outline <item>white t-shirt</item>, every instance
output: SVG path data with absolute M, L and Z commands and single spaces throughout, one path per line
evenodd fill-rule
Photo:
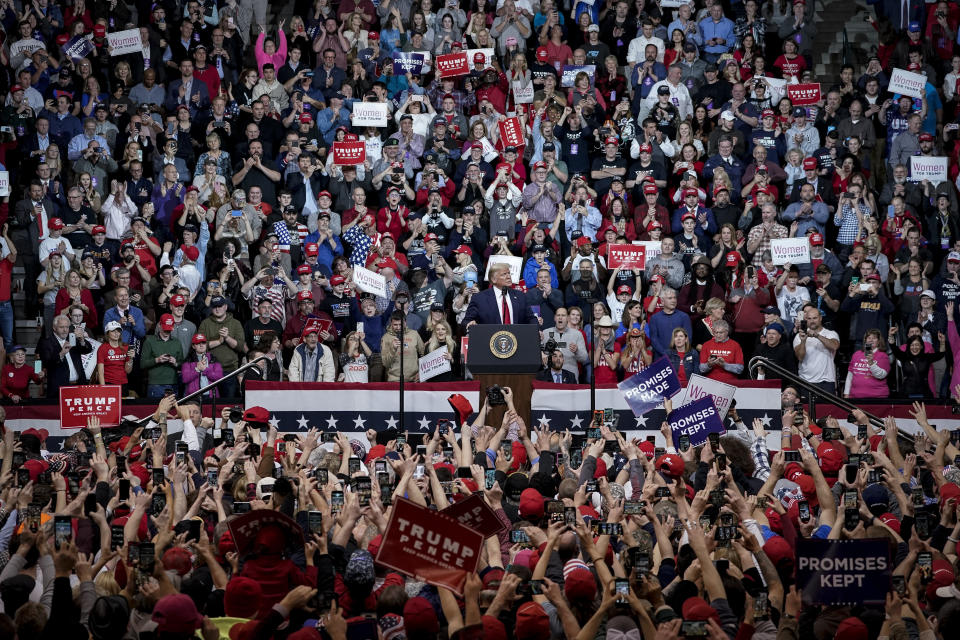
M 808 289 L 799 285 L 795 291 L 791 292 L 784 286 L 777 295 L 777 302 L 780 310 L 780 314 L 782 318 L 795 322 L 805 303 L 810 302 L 810 295 Z
M 368 383 L 368 364 L 365 354 L 361 353 L 356 357 L 342 363 L 342 368 L 343 382 Z
M 799 364 L 798 372 L 800 377 L 811 383 L 828 382 L 836 382 L 836 369 L 834 361 L 834 352 L 827 349 L 823 342 L 818 338 L 807 336 L 806 341 L 806 349 L 804 358 Z M 839 341 L 839 335 L 834 331 L 823 328 L 819 331 L 824 338 Z M 794 348 L 800 344 L 800 336 L 796 335 L 793 342 Z

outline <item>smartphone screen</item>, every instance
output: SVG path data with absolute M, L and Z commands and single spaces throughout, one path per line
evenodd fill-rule
M 323 534 L 322 512 L 318 511 L 308 511 L 308 527 L 311 533 Z
M 72 537 L 72 526 L 71 517 L 67 516 L 55 516 L 54 523 L 54 534 L 55 548 L 59 550 L 62 545 L 70 541 Z
M 118 492 L 120 501 L 125 501 L 129 500 L 130 488 L 130 481 L 127 479 L 119 479 Z
M 155 559 L 155 549 L 153 543 L 140 543 L 139 548 L 139 567 L 142 572 L 150 574 L 154 571 Z
M 121 548 L 124 542 L 124 525 L 111 525 L 111 550 L 115 550 Z

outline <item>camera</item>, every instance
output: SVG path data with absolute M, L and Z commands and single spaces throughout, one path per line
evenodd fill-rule
M 553 336 L 550 336 L 540 349 L 545 353 L 552 353 L 558 349 L 561 349 L 567 346 L 567 342 L 558 342 L 554 340 Z
M 486 389 L 488 403 L 491 407 L 496 406 L 503 406 L 507 404 L 502 389 L 499 385 L 492 385 Z

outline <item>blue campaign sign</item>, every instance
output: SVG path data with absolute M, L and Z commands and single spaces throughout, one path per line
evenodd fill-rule
M 678 445 L 679 436 L 685 434 L 689 435 L 691 446 L 698 446 L 707 442 L 709 433 L 724 434 L 725 430 L 723 423 L 711 397 L 708 396 L 674 409 L 667 418 L 673 434 L 674 446 Z
M 76 36 L 62 46 L 63 53 L 76 62 L 84 58 L 94 51 L 95 47 L 89 39 L 83 36 Z
M 635 416 L 639 417 L 662 403 L 665 399 L 670 398 L 681 391 L 680 383 L 667 357 L 662 357 L 641 371 L 620 383 L 618 387 Z
M 798 587 L 801 591 L 803 605 L 822 605 L 883 604 L 890 586 L 892 566 L 889 555 L 889 547 L 887 539 L 831 540 L 798 538 L 796 573 Z
M 393 65 L 394 67 L 393 73 L 396 75 L 404 75 L 408 72 L 416 75 L 421 73 L 424 65 L 425 59 L 423 54 L 399 52 L 395 52 Z

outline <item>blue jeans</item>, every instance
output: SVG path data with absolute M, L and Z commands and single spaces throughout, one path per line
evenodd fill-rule
M 147 397 L 152 398 L 162 398 L 167 390 L 169 390 L 176 394 L 178 385 L 174 384 L 167 385 L 163 384 L 147 384 Z
M 9 352 L 13 344 L 14 316 L 13 306 L 11 301 L 0 302 L 0 334 L 2 337 L 5 350 Z

